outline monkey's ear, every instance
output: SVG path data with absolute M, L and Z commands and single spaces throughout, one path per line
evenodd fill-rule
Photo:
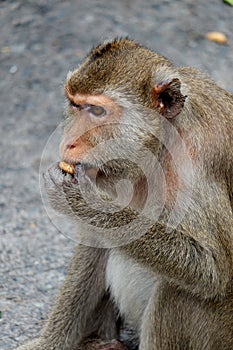
M 180 92 L 181 83 L 179 79 L 175 78 L 169 81 L 164 81 L 153 87 L 153 97 L 156 109 L 164 116 L 169 119 L 170 119 L 174 117 L 180 113 L 184 105 L 185 100 L 187 96 L 182 95 L 181 90 Z

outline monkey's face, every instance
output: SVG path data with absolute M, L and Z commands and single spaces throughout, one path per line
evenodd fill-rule
M 131 107 L 129 109 L 129 102 L 123 100 L 121 95 L 121 102 L 117 103 L 111 96 L 111 93 L 103 95 L 95 95 L 71 94 L 69 90 L 69 81 L 66 86 L 66 90 L 68 101 L 65 119 L 65 126 L 63 135 L 60 146 L 60 153 L 62 161 L 71 165 L 72 171 L 67 171 L 71 176 L 68 175 L 65 168 L 60 169 L 58 163 L 50 169 L 49 173 L 54 182 L 58 184 L 57 188 L 62 186 L 61 183 L 62 176 L 65 182 L 70 181 L 70 186 L 73 187 L 71 196 L 75 196 L 75 190 L 79 191 L 79 187 L 80 181 L 83 181 L 84 177 L 112 195 L 116 194 L 114 187 L 114 183 L 120 179 L 125 178 L 135 182 L 143 177 L 143 172 L 134 161 L 135 157 L 140 157 L 140 148 L 145 144 L 146 134 L 139 122 L 143 113 Z
M 69 163 L 75 164 L 79 163 L 93 165 L 96 163 L 98 164 L 101 154 L 95 156 L 90 152 L 101 143 L 113 138 L 116 133 L 122 114 L 122 108 L 111 99 L 103 95 L 90 96 L 92 95 L 82 95 L 77 93 L 73 96 L 69 91 L 69 85 L 67 85 L 66 92 L 67 90 L 68 104 L 66 115 L 66 125 L 60 148 L 61 158 L 65 161 Z
M 59 168 L 59 163 L 54 165 L 45 175 L 46 186 L 51 204 L 57 210 L 75 219 L 75 217 L 88 219 L 88 222 L 97 216 L 94 224 L 98 223 L 100 209 L 105 205 L 113 208 L 112 201 L 124 209 L 129 203 L 131 207 L 142 209 L 147 196 L 147 182 L 142 168 L 150 169 L 145 164 L 147 159 L 142 152 L 147 134 L 139 121 L 142 116 L 143 110 L 142 105 L 135 109 L 136 104 L 132 105 L 125 99 L 117 97 L 116 93 L 113 99 L 110 92 L 100 95 L 84 95 L 79 93 L 70 94 L 67 83 L 66 89 L 68 100 L 64 132 L 61 142 L 60 149 L 61 160 L 73 165 L 73 174 L 69 174 Z M 103 204 L 98 204 L 100 198 L 105 200 Z M 101 225 L 105 225 L 102 214 Z M 94 205 L 97 210 L 92 210 Z

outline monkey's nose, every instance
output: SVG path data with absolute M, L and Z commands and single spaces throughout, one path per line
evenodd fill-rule
M 75 148 L 77 146 L 74 144 L 67 144 L 66 147 L 67 150 L 71 150 Z
M 60 154 L 61 158 L 66 160 L 68 162 L 75 163 L 82 162 L 82 161 L 88 153 L 90 151 L 91 147 L 87 141 L 88 140 L 79 138 L 78 140 L 65 140 L 61 143 L 60 150 Z

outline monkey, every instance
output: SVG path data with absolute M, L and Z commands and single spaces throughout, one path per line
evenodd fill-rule
M 74 219 L 81 237 L 68 274 L 57 301 L 39 337 L 22 346 L 17 350 L 79 350 L 83 349 L 194 350 L 233 350 L 233 136 L 233 96 L 215 83 L 203 73 L 189 67 L 177 67 L 165 57 L 128 38 L 117 38 L 92 48 L 80 67 L 68 74 L 65 89 L 67 100 L 64 131 L 60 147 L 61 161 L 71 165 L 72 171 L 66 172 L 56 162 L 44 175 L 45 186 L 52 206 L 58 211 Z M 132 184 L 130 195 L 125 188 L 118 190 L 123 178 Z M 94 233 L 94 237 L 87 234 L 89 229 Z

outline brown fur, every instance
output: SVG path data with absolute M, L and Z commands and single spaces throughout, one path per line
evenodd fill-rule
M 203 74 L 191 68 L 176 68 L 165 58 L 128 39 L 117 39 L 112 42 L 102 44 L 92 50 L 81 67 L 69 76 L 66 86 L 67 95 L 71 98 L 79 94 L 83 96 L 106 95 L 117 105 L 122 105 L 122 116 L 127 115 L 126 105 L 130 108 L 131 124 L 126 130 L 117 130 L 118 134 L 141 140 L 157 156 L 166 176 L 168 191 L 168 197 L 158 222 L 154 223 L 147 232 L 136 240 L 115 249 L 104 249 L 79 246 L 68 276 L 56 305 L 39 339 L 20 348 L 19 350 L 72 350 L 85 348 L 84 341 L 95 336 L 107 342 L 113 339 L 122 339 L 129 349 L 154 350 L 233 350 L 233 154 L 233 96 L 219 87 Z M 85 166 L 75 174 L 77 181 L 86 181 L 96 207 L 89 208 L 77 184 L 72 181 L 72 175 L 63 175 L 57 166 L 53 166 L 45 176 L 46 187 L 52 204 L 56 209 L 77 219 L 85 219 L 95 227 L 109 228 L 121 226 L 134 221 L 138 216 L 142 203 L 131 205 L 114 213 L 101 212 L 100 207 L 109 200 L 109 208 L 115 208 L 111 190 L 113 180 L 121 178 L 121 173 L 140 184 L 137 190 L 144 195 L 143 174 L 124 159 L 118 162 L 114 161 L 102 168 L 98 184 L 92 183 L 85 172 Z M 191 159 L 194 174 L 191 203 L 187 207 L 183 204 L 179 210 L 186 215 L 174 226 L 167 230 L 167 224 L 178 190 L 184 190 L 184 184 L 177 181 L 177 174 L 171 157 L 163 144 L 156 139 L 155 135 L 167 137 L 180 164 L 186 163 L 172 135 L 166 135 L 162 120 L 167 118 L 183 139 Z M 131 301 L 135 288 L 131 289 L 131 294 L 126 292 L 130 285 L 140 286 L 138 304 L 143 303 L 149 287 L 141 286 L 137 276 L 142 279 L 148 276 L 148 286 L 158 275 L 158 283 L 151 293 L 142 317 L 139 321 L 140 329 L 133 329 L 133 337 L 123 338 L 129 328 L 122 316 L 121 302 L 133 303 L 130 311 L 134 315 L 138 301 Z M 121 272 L 122 281 L 116 280 L 121 294 L 106 282 L 106 270 L 110 270 L 108 279 L 114 279 L 115 260 L 124 263 Z M 140 119 L 148 123 L 155 122 L 154 136 L 141 128 Z M 142 232 L 147 221 L 142 219 L 135 229 Z M 68 121 L 72 127 L 78 121 L 68 113 Z M 129 159 L 133 158 L 133 150 L 128 150 Z M 135 271 L 127 281 L 130 270 Z M 91 165 L 98 166 L 96 158 Z M 118 343 L 113 344 L 113 349 L 117 349 Z M 136 200 L 141 201 L 138 191 Z M 108 265 L 113 256 L 113 261 L 112 266 Z M 127 284 L 123 285 L 125 276 Z M 114 243 L 115 237 L 110 237 Z
M 76 74 L 71 77 L 68 84 L 69 89 L 73 94 L 78 91 L 78 93 L 95 95 L 104 93 L 105 89 L 111 87 L 115 88 L 116 87 L 123 92 L 134 94 L 136 95 L 140 102 L 146 105 L 153 102 L 151 98 L 151 82 L 148 78 L 153 74 L 153 70 L 158 64 L 165 67 L 171 66 L 171 64 L 168 60 L 161 56 L 128 39 L 117 39 L 112 42 L 100 45 L 92 50 Z M 149 64 L 145 64 L 148 60 Z M 135 85 L 133 82 L 136 80 Z

